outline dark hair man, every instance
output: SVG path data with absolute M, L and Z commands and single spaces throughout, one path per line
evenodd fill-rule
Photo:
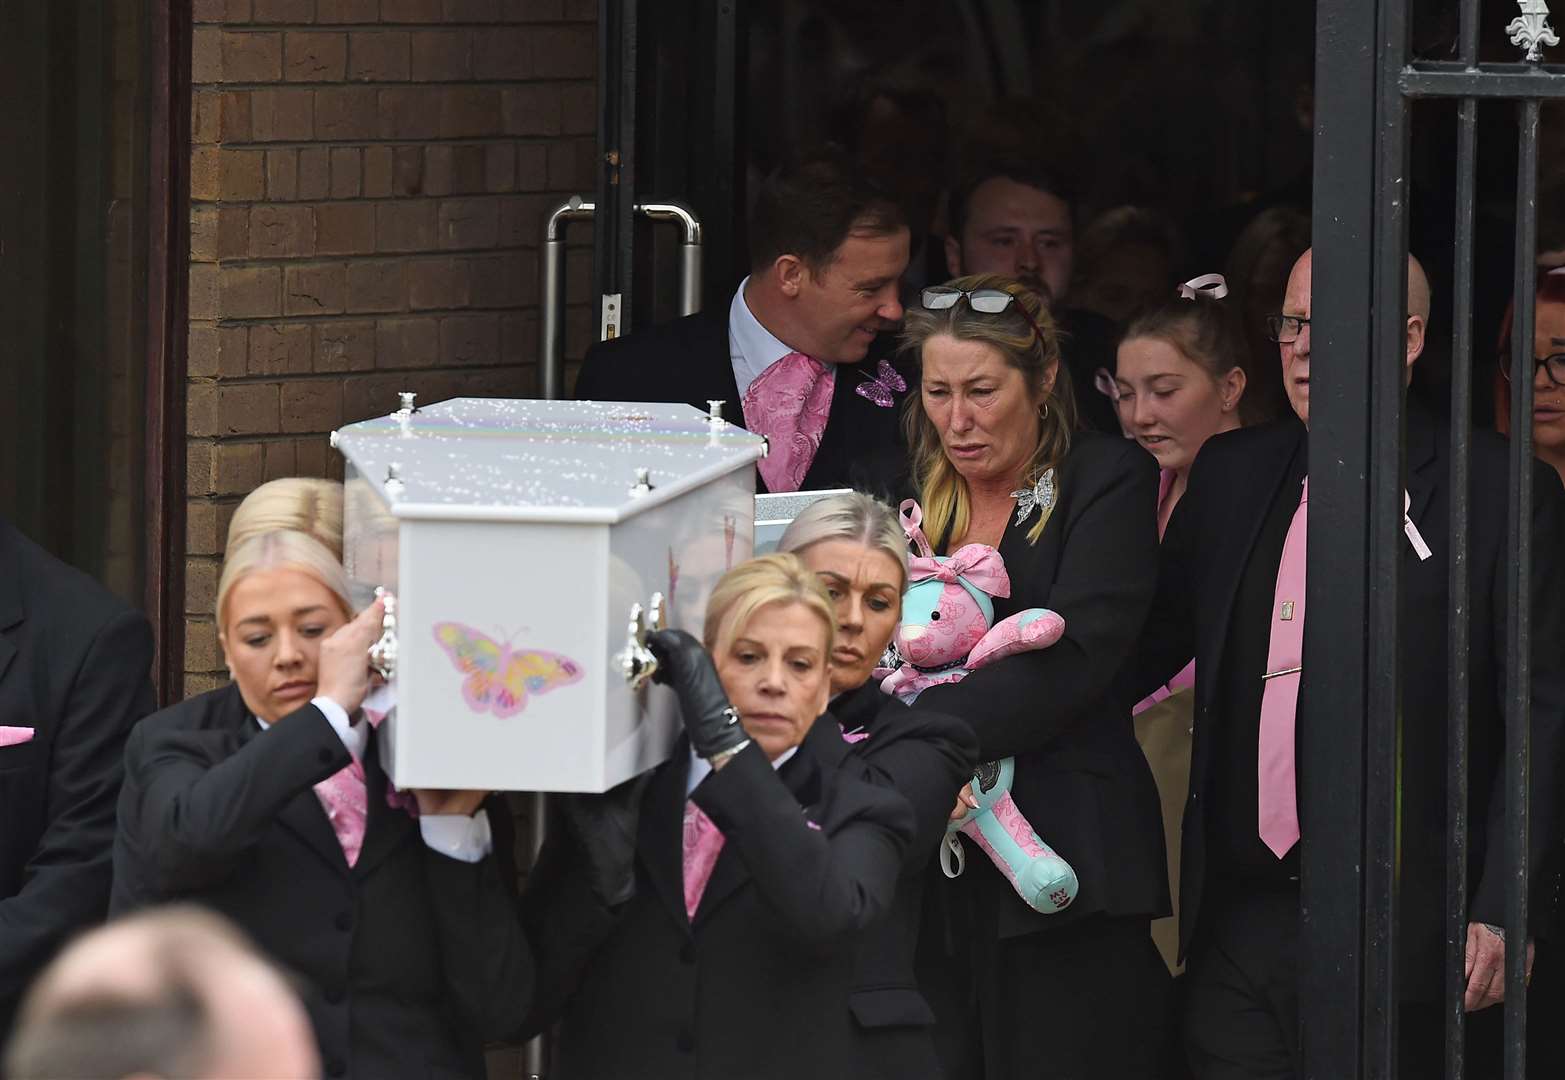
M 782 491 L 847 486 L 864 462 L 898 443 L 896 396 L 907 389 L 902 375 L 887 378 L 876 362 L 883 348 L 877 337 L 900 321 L 899 281 L 908 263 L 909 231 L 901 210 L 839 158 L 821 157 L 770 177 L 761 185 L 749 223 L 751 270 L 725 311 L 705 312 L 590 348 L 574 390 L 579 399 L 688 402 L 705 410 L 708 399 L 723 399 L 725 419 L 770 438 L 772 450 L 759 466 L 767 490 Z
M 1112 322 L 1092 312 L 1068 307 L 1066 300 L 1074 269 L 1075 236 L 1071 190 L 1063 179 L 1034 164 L 1022 162 L 991 162 L 978 167 L 950 194 L 946 262 L 952 276 L 994 272 L 1019 279 L 1042 297 L 1063 333 L 1060 345 L 1083 425 L 1114 434 L 1122 433 L 1112 401 L 1096 388 L 1099 368 L 1112 375 L 1118 330 Z

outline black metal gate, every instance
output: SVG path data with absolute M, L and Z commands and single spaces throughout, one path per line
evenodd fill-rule
M 1322 1080 L 1397 1077 L 1399 796 L 1402 737 L 1397 645 L 1404 480 L 1404 341 L 1407 299 L 1409 109 L 1414 99 L 1450 98 L 1458 102 L 1451 403 L 1451 488 L 1449 682 L 1446 1022 L 1446 1076 L 1463 1077 L 1463 949 L 1467 923 L 1466 866 L 1469 614 L 1455 599 L 1468 595 L 1468 493 L 1472 392 L 1475 176 L 1479 101 L 1513 101 L 1518 114 L 1514 281 L 1513 372 L 1532 372 L 1540 100 L 1565 98 L 1565 66 L 1541 64 L 1541 47 L 1556 44 L 1543 0 L 1517 0 L 1517 10 L 1491 2 L 1483 18 L 1504 18 L 1519 62 L 1479 64 L 1480 0 L 1461 0 L 1457 60 L 1410 63 L 1411 0 L 1319 0 L 1317 8 L 1314 193 L 1313 355 L 1332 359 L 1312 367 L 1309 612 L 1333 633 L 1312 636 L 1305 666 L 1333 677 L 1312 683 L 1300 729 L 1303 767 L 1322 779 L 1301 811 L 1310 841 L 1304 850 L 1301 1003 L 1306 1072 Z M 1516 547 L 1508 578 L 1506 755 L 1507 833 L 1505 1077 L 1526 1076 L 1525 948 L 1530 926 L 1527 905 L 1528 816 L 1529 754 L 1529 623 L 1530 551 L 1532 379 L 1512 379 L 1509 532 Z

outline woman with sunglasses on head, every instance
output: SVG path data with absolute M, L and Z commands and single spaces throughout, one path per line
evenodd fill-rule
M 914 707 L 956 714 L 975 728 L 982 760 L 1015 757 L 1012 797 L 1021 812 L 1077 871 L 1081 891 L 1067 910 L 1045 916 L 1026 905 L 986 859 L 969 860 L 965 875 L 931 892 L 926 942 L 947 942 L 940 978 L 925 983 L 938 1008 L 944 1065 L 953 1077 L 1009 1078 L 1040 1073 L 1120 1080 L 1156 1075 L 1170 977 L 1149 935 L 1150 921 L 1170 910 L 1158 790 L 1133 734 L 1129 709 L 1113 694 L 1114 677 L 1127 658 L 1154 594 L 1157 560 L 1157 467 L 1140 447 L 1123 439 L 1075 430 L 1073 402 L 1053 323 L 1034 295 L 1012 279 L 981 274 L 923 291 L 921 307 L 908 310 L 902 333 L 903 346 L 920 362 L 920 390 L 906 413 L 914 492 L 923 509 L 923 528 L 941 555 L 975 542 L 999 548 L 1010 578 L 1011 594 L 994 602 L 997 620 L 1028 607 L 1048 607 L 1064 617 L 1065 636 L 1051 648 L 1007 657 L 954 683 L 925 689 Z

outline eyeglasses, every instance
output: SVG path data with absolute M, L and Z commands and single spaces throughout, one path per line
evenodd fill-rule
M 1556 386 L 1565 387 L 1565 353 L 1533 359 L 1533 373 L 1539 368 L 1545 369 L 1551 382 Z M 1511 379 L 1512 357 L 1508 351 L 1500 356 L 1500 370 L 1507 380 Z
M 1001 314 L 1014 303 L 1017 309 L 1024 317 L 1041 343 L 1045 338 L 1032 316 L 1014 294 L 998 289 L 987 288 L 969 291 L 943 286 L 923 288 L 921 295 L 922 306 L 929 310 L 946 310 L 955 306 L 964 297 L 972 311 L 983 314 Z
M 1268 339 L 1278 343 L 1291 343 L 1297 340 L 1305 327 L 1310 325 L 1310 318 L 1281 314 L 1267 315 L 1266 323 Z

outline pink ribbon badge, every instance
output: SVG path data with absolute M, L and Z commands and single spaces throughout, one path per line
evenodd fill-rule
M 0 726 L 0 747 L 4 747 L 24 744 L 31 741 L 35 734 L 35 729 L 30 727 Z

